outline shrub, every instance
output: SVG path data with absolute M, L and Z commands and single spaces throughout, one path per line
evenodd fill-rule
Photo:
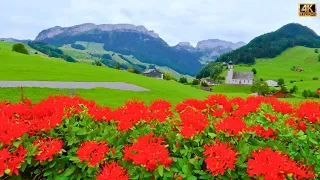
M 75 49 L 81 50 L 85 50 L 86 49 L 83 45 L 79 44 L 72 44 L 71 47 Z
M 120 67 L 118 63 L 116 63 L 114 67 L 114 69 L 120 69 Z
M 204 81 L 202 81 L 201 84 L 201 86 L 205 87 L 209 87 L 209 85 Z
M 199 85 L 200 84 L 199 80 L 195 79 L 194 80 L 193 78 L 192 85 Z
M 255 74 L 257 74 L 257 70 L 254 68 L 253 67 L 252 72 Z
M 260 95 L 264 95 L 269 93 L 269 87 L 267 83 L 263 81 L 258 81 L 254 82 L 251 88 L 251 91 L 254 93 L 258 93 Z
M 24 54 L 29 54 L 28 50 L 25 48 L 24 44 L 20 43 L 16 43 L 18 44 L 14 44 L 12 47 L 12 51 Z
M 284 79 L 283 78 L 279 78 L 278 81 L 278 85 L 281 86 L 285 84 Z
M 166 71 L 163 75 L 163 78 L 166 80 L 174 80 L 175 79 L 171 73 L 167 72 Z
M 318 49 L 317 48 L 313 51 L 316 53 L 318 53 Z
M 179 82 L 183 84 L 187 84 L 188 82 L 187 78 L 185 77 L 180 77 Z
M 293 79 L 292 81 L 291 79 L 290 83 L 294 83 Z
M 297 92 L 298 91 L 298 87 L 295 85 L 290 89 L 290 93 L 292 93 L 292 94 Z
M 37 50 L 35 53 L 36 54 L 38 54 Z
M 318 80 L 318 77 L 313 77 L 313 80 Z
M 318 56 L 318 60 L 320 63 L 320 53 Z
M 26 100 L 17 104 L 5 103 L 0 103 L 0 147 L 1 166 L 0 173 L 1 179 L 95 179 L 99 180 L 108 179 L 188 179 L 285 179 L 319 179 L 320 160 L 318 162 L 320 138 L 318 134 L 320 113 L 320 103 L 309 101 L 295 105 L 272 98 L 260 97 L 237 98 L 229 99 L 223 95 L 212 95 L 203 100 L 187 99 L 172 108 L 171 103 L 163 100 L 154 101 L 149 105 L 137 100 L 132 100 L 119 107 L 114 109 L 97 105 L 94 101 L 89 101 L 79 97 L 53 96 L 36 103 Z

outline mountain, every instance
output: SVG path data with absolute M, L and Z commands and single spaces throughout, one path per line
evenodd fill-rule
M 85 42 L 103 43 L 103 50 L 119 53 L 125 55 L 131 55 L 140 61 L 144 63 L 154 64 L 160 66 L 166 66 L 182 74 L 196 75 L 197 72 L 202 68 L 202 64 L 199 62 L 200 58 L 199 53 L 190 52 L 183 49 L 176 49 L 170 46 L 154 32 L 148 30 L 142 26 L 136 26 L 128 24 L 109 24 L 97 25 L 89 23 L 85 24 L 69 27 L 62 27 L 58 26 L 41 31 L 35 40 L 41 42 L 61 47 L 62 45 L 75 44 L 80 41 Z
M 227 41 L 216 39 L 209 39 L 207 40 L 199 41 L 196 47 L 194 47 L 188 42 L 181 42 L 177 44 L 174 48 L 179 50 L 183 49 L 190 52 L 196 52 L 200 55 L 202 60 L 211 61 L 217 59 L 221 54 L 232 51 L 233 50 L 241 47 L 245 45 L 245 43 L 243 42 L 239 42 L 235 43 Z M 209 62 L 204 62 L 207 63 Z
M 272 58 L 280 54 L 287 49 L 291 47 L 298 46 L 303 46 L 313 48 L 320 47 L 320 37 L 311 29 L 306 26 L 300 24 L 294 23 L 290 23 L 283 26 L 277 30 L 273 32 L 267 33 L 257 37 L 252 40 L 246 45 L 229 53 L 224 54 L 216 60 L 222 62 L 227 62 L 232 61 L 237 64 L 240 63 L 250 64 L 255 63 L 255 58 Z
M 264 34 L 257 37 L 252 40 L 246 45 L 240 48 L 224 54 L 220 56 L 217 60 L 217 62 L 227 62 L 232 61 L 236 64 L 242 63 L 247 64 L 251 64 L 255 63 L 255 58 L 273 58 L 278 55 L 279 55 L 287 49 L 291 47 L 298 46 L 303 46 L 307 47 L 314 48 L 320 47 L 320 37 L 311 29 L 305 26 L 295 23 L 290 23 L 283 26 L 276 31 Z M 201 71 L 197 75 L 197 77 L 201 77 L 208 76 L 214 74 L 213 70 L 216 65 L 215 63 L 210 63 L 203 67 Z
M 29 42 L 30 41 L 32 40 L 22 40 L 11 38 L 0 38 L 0 41 L 12 42 L 16 42 L 25 43 L 25 44 Z

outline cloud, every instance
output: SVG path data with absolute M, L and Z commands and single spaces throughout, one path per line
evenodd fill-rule
M 298 17 L 298 4 L 301 0 L 279 0 L 275 1 L 265 0 L 222 0 L 147 0 L 119 0 L 115 1 L 109 0 L 57 0 L 53 1 L 45 0 L 29 0 L 27 4 L 20 0 L 6 1 L 1 3 L 3 8 L 0 12 L 0 22 L 2 27 L 0 30 L 0 37 L 13 37 L 23 39 L 29 38 L 33 39 L 40 31 L 57 25 L 62 26 L 70 26 L 89 22 L 97 24 L 105 24 L 128 23 L 138 25 L 144 25 L 148 30 L 153 30 L 172 46 L 181 41 L 188 41 L 195 45 L 198 41 L 206 39 L 221 39 L 235 42 L 240 41 L 248 42 L 253 38 L 267 32 L 273 31 L 288 23 L 295 22 L 308 26 L 320 34 L 320 15 L 316 18 L 304 18 Z M 309 0 L 313 3 L 317 0 Z

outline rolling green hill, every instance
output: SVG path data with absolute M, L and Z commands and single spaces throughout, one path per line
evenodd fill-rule
M 141 86 L 152 90 L 148 92 L 138 92 L 114 90 L 100 88 L 88 90 L 75 90 L 78 94 L 85 98 L 94 99 L 99 103 L 111 106 L 118 106 L 129 99 L 138 98 L 146 101 L 147 102 L 160 98 L 169 100 L 174 104 L 186 98 L 200 98 L 200 100 L 211 93 L 174 82 L 162 80 L 159 80 L 119 70 L 109 68 L 77 63 L 70 63 L 59 59 L 43 57 L 36 55 L 27 55 L 16 53 L 11 51 L 12 43 L 0 42 L 0 80 L 36 80 L 59 81 L 84 81 L 107 82 L 125 82 Z M 39 100 L 51 94 L 65 94 L 69 92 L 65 90 L 42 88 L 25 88 L 24 94 L 34 100 Z M 0 100 L 11 99 L 9 100 L 15 101 L 19 100 L 20 94 L 18 88 L 0 88 Z
M 288 49 L 275 58 L 265 59 L 257 59 L 255 65 L 251 65 L 253 66 L 243 64 L 241 65 L 235 65 L 234 71 L 251 71 L 253 67 L 257 70 L 257 74 L 255 76 L 256 81 L 261 78 L 265 80 L 276 80 L 276 81 L 280 78 L 284 78 L 286 86 L 287 85 L 289 89 L 295 85 L 299 88 L 297 95 L 301 97 L 301 92 L 306 89 L 307 90 L 309 89 L 313 91 L 320 87 L 320 80 L 314 80 L 313 81 L 313 77 L 317 77 L 320 79 L 320 63 L 318 60 L 319 53 L 314 53 L 314 48 L 310 48 L 299 46 Z M 291 70 L 294 65 L 297 68 L 301 68 L 305 71 L 299 72 Z M 222 74 L 222 76 L 226 76 L 227 72 L 226 69 Z M 297 82 L 290 83 L 290 81 L 295 81 Z M 234 88 L 238 88 L 235 85 Z
M 172 74 L 177 79 L 183 76 L 184 76 L 191 80 L 192 78 L 191 76 L 187 75 L 183 75 L 175 71 L 170 68 L 163 66 L 158 66 L 153 64 L 145 63 L 142 62 L 137 59 L 133 56 L 129 55 L 123 55 L 111 51 L 107 51 L 103 48 L 104 44 L 102 43 L 88 42 L 82 41 L 78 41 L 74 44 L 78 44 L 81 45 L 86 48 L 83 50 L 77 49 L 70 47 L 72 46 L 71 44 L 65 45 L 59 48 L 60 49 L 66 54 L 75 58 L 78 62 L 82 63 L 91 64 L 95 61 L 101 61 L 101 56 L 106 55 L 110 55 L 108 56 L 112 58 L 107 59 L 103 59 L 102 63 L 104 63 L 110 67 L 114 67 L 114 65 L 111 65 L 116 63 L 120 64 L 122 68 L 126 69 L 129 67 L 136 69 L 142 72 L 147 68 L 151 66 L 155 66 L 158 69 L 163 72 L 168 72 Z
M 232 61 L 237 64 L 245 63 L 246 64 L 251 64 L 255 63 L 255 58 L 273 58 L 280 54 L 287 49 L 296 46 L 303 46 L 313 48 L 320 48 L 320 37 L 311 29 L 305 26 L 295 23 L 291 23 L 286 25 L 273 32 L 267 33 L 257 37 L 252 40 L 246 45 L 229 53 L 225 53 L 218 58 L 217 61 L 222 62 L 227 62 Z

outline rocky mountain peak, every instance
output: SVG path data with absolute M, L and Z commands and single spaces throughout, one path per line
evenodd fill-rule
M 104 24 L 98 25 L 91 23 L 84 23 L 86 24 L 82 24 L 69 27 L 63 27 L 57 26 L 41 31 L 35 40 L 41 40 L 51 38 L 60 34 L 76 35 L 82 33 L 92 30 L 109 31 L 131 32 L 137 32 L 145 34 L 155 38 L 160 38 L 158 34 L 153 31 L 150 31 L 143 26 L 137 26 L 130 24 Z

